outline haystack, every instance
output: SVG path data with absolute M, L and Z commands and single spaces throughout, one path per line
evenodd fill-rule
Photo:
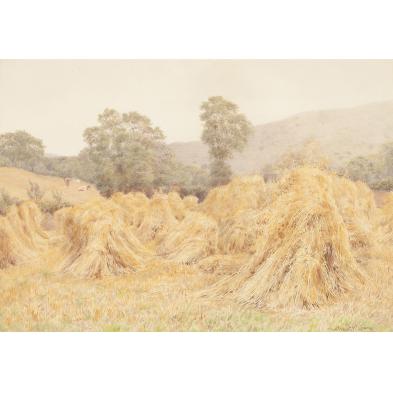
M 12 206 L 5 217 L 0 217 L 0 268 L 4 268 L 13 265 L 37 261 L 41 252 L 44 252 L 48 246 L 48 235 L 42 228 L 40 224 L 42 218 L 42 214 L 36 205 L 32 202 L 23 202 L 22 204 Z
M 53 216 L 54 216 L 54 220 L 55 226 L 56 229 L 61 231 L 63 228 L 64 224 L 64 220 L 65 220 L 67 216 L 69 211 L 71 211 L 72 207 L 66 207 L 56 211 Z
M 187 210 L 196 210 L 198 206 L 198 202 L 199 202 L 197 197 L 193 195 L 189 195 L 183 198 L 183 202 Z
M 178 222 L 174 215 L 169 203 L 167 195 L 161 194 L 155 194 L 144 209 L 140 209 L 137 213 L 135 219 L 135 232 L 138 238 L 144 243 L 148 243 L 154 240 L 158 243 L 165 236 L 178 224 Z
M 302 189 L 308 189 L 310 181 L 317 181 L 323 193 L 329 194 L 337 207 L 348 232 L 352 251 L 359 262 L 366 263 L 370 258 L 372 253 L 377 252 L 379 242 L 377 229 L 380 215 L 380 211 L 376 206 L 373 193 L 364 183 L 352 181 L 329 172 L 313 168 L 304 167 L 293 170 L 288 173 L 279 184 L 272 188 L 265 196 L 263 207 L 269 206 L 277 198 L 282 194 L 287 192 L 295 185 Z
M 232 255 L 224 254 L 215 254 L 202 259 L 198 264 L 198 268 L 205 273 L 213 274 L 219 276 L 227 276 L 232 275 L 238 272 L 242 266 L 246 263 L 249 258 L 249 254 L 236 254 Z
M 235 216 L 227 219 L 222 222 L 219 227 L 219 235 L 218 246 L 221 252 L 228 254 L 248 253 L 253 254 L 255 250 L 256 241 L 263 233 L 266 220 L 266 213 L 260 210 L 254 209 L 240 210 Z
M 380 233 L 378 229 L 381 216 L 381 212 L 376 205 L 373 193 L 366 184 L 359 182 L 353 182 L 349 179 L 332 176 L 333 186 L 332 188 L 335 201 L 348 231 L 352 251 L 358 262 L 365 264 L 369 262 L 371 258 L 380 252 L 381 242 Z
M 157 249 L 157 254 L 169 260 L 182 264 L 194 264 L 203 258 L 213 254 L 217 251 L 217 242 L 218 228 L 215 221 L 202 213 L 196 212 L 189 212 L 182 222 L 181 222 L 169 232 Z
M 30 200 L 17 205 L 11 206 L 6 216 L 7 219 L 15 234 L 21 241 L 25 245 L 35 250 L 42 250 L 46 248 L 48 244 L 48 235 L 41 225 L 43 217 L 42 213 L 36 204 Z
M 366 276 L 352 254 L 349 234 L 342 216 L 334 198 L 332 176 L 319 170 L 303 168 L 294 170 L 278 183 L 267 198 L 264 211 L 267 217 L 264 233 L 258 241 L 255 254 L 237 274 L 221 282 L 215 290 L 221 293 L 230 293 L 242 302 L 253 304 L 262 307 L 281 307 L 286 306 L 315 307 L 335 301 L 343 294 L 356 288 L 364 282 Z
M 36 252 L 27 248 L 18 238 L 15 234 L 6 218 L 0 216 L 0 270 L 8 267 L 25 263 L 35 260 L 37 256 Z
M 186 207 L 182 199 L 178 193 L 173 191 L 169 193 L 168 194 L 168 202 L 173 214 L 177 220 L 181 220 L 185 217 L 186 211 Z
M 2 269 L 18 264 L 19 258 L 14 254 L 15 248 L 12 242 L 12 238 L 6 228 L 6 220 L 0 216 L 0 269 Z
M 228 185 L 217 187 L 211 190 L 203 202 L 200 206 L 201 211 L 219 221 L 221 221 L 234 216 L 239 210 L 254 209 L 258 209 L 264 201 L 265 185 L 263 178 L 256 175 L 254 176 L 243 177 L 233 179 Z
M 381 209 L 380 222 L 380 231 L 381 235 L 386 243 L 393 246 L 393 194 L 391 191 L 385 198 L 384 203 Z
M 63 262 L 62 271 L 71 273 L 77 276 L 89 278 L 98 278 L 111 275 L 116 275 L 133 272 L 143 265 L 147 258 L 151 255 L 133 234 L 130 226 L 127 222 L 127 216 L 122 208 L 112 201 L 108 200 L 96 200 L 72 208 L 65 212 L 62 231 L 64 238 L 64 250 L 65 258 Z
M 136 220 L 138 212 L 142 210 L 146 209 L 149 204 L 149 200 L 146 195 L 140 192 L 135 193 L 131 193 L 125 194 L 119 192 L 112 195 L 111 200 L 116 203 L 123 208 L 126 214 L 127 220 L 130 225 L 138 225 Z

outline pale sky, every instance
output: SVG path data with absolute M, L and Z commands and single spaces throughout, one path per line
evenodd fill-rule
M 0 133 L 22 129 L 42 139 L 49 154 L 77 154 L 84 145 L 82 135 L 84 129 L 95 125 L 97 116 L 108 106 L 121 112 L 136 111 L 147 116 L 165 132 L 168 142 L 199 140 L 201 131 L 199 109 L 201 102 L 214 95 L 221 95 L 237 104 L 241 110 L 255 125 L 284 118 L 303 111 L 349 107 L 380 101 L 393 100 L 393 61 L 313 61 L 199 60 L 20 60 L 16 61 L 0 61 Z

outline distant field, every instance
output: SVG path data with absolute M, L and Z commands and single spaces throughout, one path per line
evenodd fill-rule
M 93 185 L 88 191 L 78 191 L 79 188 L 88 184 L 82 181 L 72 181 L 69 187 L 66 186 L 64 181 L 62 178 L 58 177 L 39 175 L 25 170 L 16 168 L 0 167 L 0 188 L 4 188 L 11 196 L 16 197 L 22 200 L 28 199 L 27 192 L 29 185 L 29 181 L 35 182 L 46 192 L 45 196 L 50 198 L 52 191 L 60 191 L 66 201 L 74 204 L 83 202 L 100 195 Z

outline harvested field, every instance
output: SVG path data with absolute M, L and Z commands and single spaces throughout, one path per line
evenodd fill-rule
M 268 197 L 271 201 L 269 202 L 265 229 L 257 244 L 255 253 L 248 263 L 237 274 L 226 281 L 222 287 L 228 286 L 227 291 L 234 294 L 236 298 L 243 302 L 257 305 L 259 307 L 278 307 L 293 306 L 306 307 L 319 306 L 334 301 L 342 294 L 354 289 L 365 281 L 366 277 L 352 254 L 349 234 L 334 198 L 331 187 L 332 179 L 318 170 L 306 169 L 292 172 L 280 182 Z
M 117 194 L 108 199 L 98 197 L 55 213 L 52 230 L 44 230 L 41 225 L 43 217 L 36 205 L 28 201 L 11 208 L 6 216 L 0 218 L 0 330 L 99 330 L 187 331 L 274 330 L 393 330 L 393 234 L 393 199 L 389 195 L 381 208 L 376 205 L 372 191 L 362 183 L 355 183 L 323 170 L 308 168 L 296 168 L 277 181 L 266 186 L 260 177 L 237 178 L 227 185 L 213 189 L 201 204 L 193 197 L 181 198 L 177 193 L 157 194 L 150 198 L 141 193 Z
M 138 209 L 135 220 L 135 224 L 134 224 L 137 236 L 143 243 L 148 243 L 152 241 L 158 242 L 172 230 L 178 223 L 173 210 L 171 206 L 167 195 L 159 194 L 155 194 L 146 206 L 142 209 Z
M 98 200 L 67 210 L 64 217 L 61 230 L 64 235 L 64 244 L 63 248 L 65 256 L 62 269 L 63 272 L 69 272 L 85 278 L 96 278 L 105 276 L 122 274 L 136 271 L 150 255 L 133 233 L 131 227 L 127 221 L 127 214 L 116 204 L 109 200 Z
M 189 212 L 183 220 L 163 240 L 157 249 L 157 253 L 164 258 L 182 264 L 193 264 L 198 262 L 202 259 L 216 253 L 217 251 L 217 240 L 218 228 L 215 221 L 202 213 L 194 212 Z
M 256 251 L 255 248 L 257 240 L 262 236 L 266 222 L 266 215 L 263 211 L 256 209 L 248 209 L 246 210 L 240 210 L 235 216 L 225 220 L 220 223 L 219 240 L 219 247 L 222 252 L 226 254 L 236 254 L 245 252 L 246 253 L 252 254 Z
M 36 205 L 31 202 L 25 202 L 17 206 L 12 206 L 10 210 L 5 217 L 0 217 L 0 269 L 20 264 L 37 262 L 39 258 L 40 253 L 44 253 L 47 251 L 49 238 L 47 233 L 41 228 L 40 223 L 42 219 L 42 214 Z

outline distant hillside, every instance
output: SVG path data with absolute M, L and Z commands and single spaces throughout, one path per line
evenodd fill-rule
M 382 143 L 393 141 L 393 101 L 389 101 L 352 108 L 309 112 L 301 113 L 283 120 L 256 126 L 255 134 L 250 140 L 247 147 L 241 154 L 237 154 L 231 162 L 233 169 L 238 173 L 242 173 L 260 171 L 263 166 L 273 162 L 289 149 L 301 146 L 307 139 L 314 138 L 318 140 L 324 152 L 331 158 L 334 165 L 343 164 L 355 156 L 375 153 Z M 171 147 L 178 159 L 184 163 L 189 164 L 203 165 L 208 163 L 208 152 L 206 146 L 199 142 L 190 142 L 188 143 L 172 143 Z
M 62 178 L 57 177 L 40 175 L 21 169 L 16 168 L 0 167 L 0 189 L 3 188 L 12 196 L 23 200 L 28 198 L 26 190 L 29 188 L 29 181 L 39 184 L 40 188 L 46 192 L 45 196 L 50 199 L 52 191 L 57 191 L 61 192 L 66 202 L 77 203 L 84 202 L 94 197 L 100 196 L 94 186 L 88 190 L 84 191 L 78 191 L 78 188 L 86 185 L 88 183 L 72 181 L 69 187 L 66 186 Z

